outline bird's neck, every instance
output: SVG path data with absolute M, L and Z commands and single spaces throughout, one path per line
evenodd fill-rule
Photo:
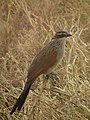
M 56 40 L 58 41 L 57 42 L 60 47 L 64 47 L 66 43 L 66 38 L 60 38 Z

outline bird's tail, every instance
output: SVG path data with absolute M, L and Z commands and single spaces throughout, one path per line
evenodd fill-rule
M 11 113 L 10 111 L 11 116 L 16 110 L 16 108 L 19 112 L 20 111 L 24 103 L 27 96 L 29 92 L 30 86 L 31 88 L 32 83 L 27 82 L 29 83 L 26 82 L 24 89 L 19 97 L 16 102 L 13 108 L 12 109 Z

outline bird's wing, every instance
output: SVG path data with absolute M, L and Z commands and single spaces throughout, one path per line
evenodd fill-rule
M 47 72 L 48 69 L 54 66 L 57 61 L 57 52 L 53 49 L 48 49 L 50 48 L 46 49 L 42 49 L 39 53 L 40 54 L 37 54 L 32 63 L 31 64 L 31 65 L 28 72 L 28 78 L 32 77 L 31 78 L 33 79 L 38 77 L 39 75 L 44 73 Z

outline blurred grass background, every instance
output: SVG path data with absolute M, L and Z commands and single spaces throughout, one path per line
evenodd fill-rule
M 90 0 L 0 0 L 0 120 L 90 120 Z M 31 62 L 34 57 L 38 52 L 45 44 L 49 42 L 55 32 L 56 31 L 63 30 L 70 31 L 73 36 L 67 41 L 66 50 L 64 58 L 55 71 L 59 77 L 58 81 L 47 80 L 49 81 L 42 80 L 44 79 L 41 75 L 32 86 L 32 90 L 30 92 L 22 110 L 18 114 L 17 112 L 10 116 L 10 111 L 17 99 L 20 94 L 25 82 L 27 74 L 27 71 Z

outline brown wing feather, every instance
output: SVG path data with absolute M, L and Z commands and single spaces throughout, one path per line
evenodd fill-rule
M 57 61 L 57 55 L 56 51 L 52 50 L 54 49 L 49 50 L 47 49 L 43 49 L 35 58 L 32 63 L 29 69 L 28 73 L 28 79 L 31 80 L 29 78 L 34 79 L 36 78 L 41 74 L 45 73 L 48 69 L 54 65 L 55 65 L 55 64 Z

